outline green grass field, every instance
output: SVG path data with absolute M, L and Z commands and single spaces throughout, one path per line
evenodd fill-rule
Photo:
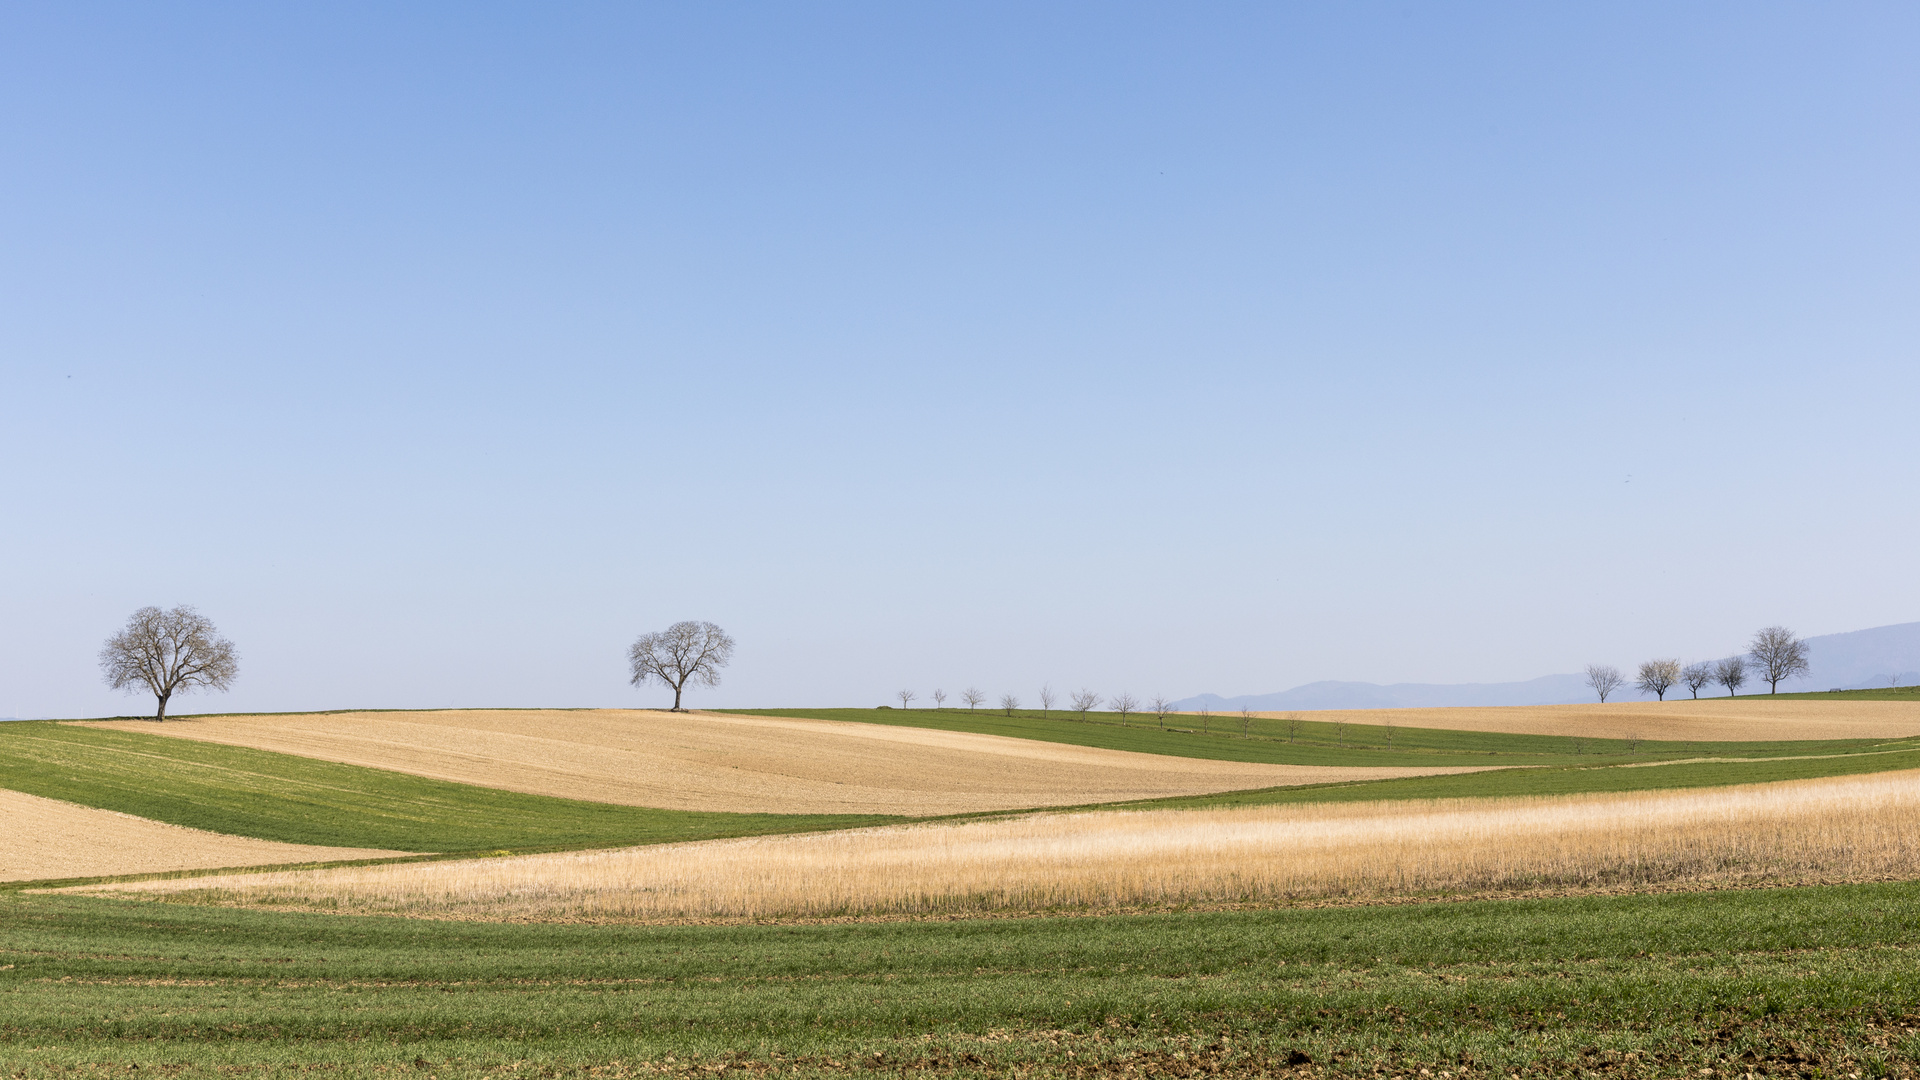
M 0 787 L 206 830 L 292 843 L 440 852 L 598 847 L 850 827 L 899 820 L 886 817 L 709 813 L 639 808 L 521 794 L 282 754 L 133 732 L 66 726 L 46 721 L 0 724 Z
M 243 911 L 0 892 L 0 1062 L 7 1077 L 123 1076 L 156 1070 L 166 1076 L 611 1076 L 683 1074 L 1058 1076 L 1330 1075 L 1368 1077 L 1722 1076 L 1912 1077 L 1920 1038 L 1920 885 L 1889 884 L 1672 895 L 1431 904 L 1365 908 L 831 925 L 648 927 L 472 924 Z
M 1159 729 L 1154 716 L 1134 714 L 1124 724 L 1116 713 L 1089 713 L 1086 722 L 1056 710 L 1048 718 L 1031 711 L 861 709 L 796 709 L 792 710 L 719 710 L 730 713 L 862 722 L 997 735 L 1093 747 L 1205 759 L 1305 765 L 1595 765 L 1655 762 L 1707 757 L 1748 758 L 1865 754 L 1920 746 L 1920 738 L 1783 742 L 1723 742 L 1601 739 L 1348 724 L 1311 720 L 1306 712 L 1295 722 L 1274 718 L 1252 718 L 1243 734 L 1240 717 L 1215 716 L 1209 730 L 1199 730 L 1195 716 L 1169 717 L 1169 730 Z

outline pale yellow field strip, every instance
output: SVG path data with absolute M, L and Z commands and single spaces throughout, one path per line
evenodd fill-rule
M 919 816 L 1130 800 L 1288 785 L 1474 771 L 1470 768 L 1342 768 L 1225 762 L 1116 751 L 986 735 L 836 721 L 632 710 L 456 711 L 214 717 L 164 722 L 120 721 L 91 724 L 250 747 L 521 792 L 657 808 L 740 812 L 897 814 Z
M 117 813 L 0 789 L 0 881 L 14 881 L 99 876 L 362 859 L 405 854 L 401 852 L 281 843 L 196 830 Z
M 532 856 L 223 876 L 93 887 L 87 891 L 190 893 L 202 902 L 318 906 L 333 910 L 489 919 L 656 920 L 925 914 L 1529 891 L 1920 877 L 1920 771 L 1710 789 L 1551 797 L 1260 807 L 1221 810 L 1047 813 L 989 820 Z
M 1656 702 L 1628 702 L 1518 707 L 1457 707 L 1368 710 L 1313 710 L 1294 713 L 1305 720 L 1471 731 L 1626 739 L 1726 741 L 1777 741 L 1896 738 L 1920 734 L 1920 702 L 1836 700 L 1768 700 L 1762 696 Z M 1287 711 L 1257 713 L 1266 718 L 1288 716 Z

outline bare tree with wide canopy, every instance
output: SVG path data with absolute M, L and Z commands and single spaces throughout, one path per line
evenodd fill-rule
M 1639 667 L 1635 685 L 1644 693 L 1655 693 L 1659 700 L 1664 701 L 1664 694 L 1682 679 L 1682 665 L 1678 659 L 1661 659 L 1643 662 Z
M 1770 694 L 1776 693 L 1779 681 L 1807 674 L 1810 668 L 1807 643 L 1797 638 L 1790 629 L 1781 626 L 1766 627 L 1757 632 L 1750 647 L 1750 654 L 1758 667 L 1759 680 L 1769 682 Z
M 1737 690 L 1746 681 L 1747 673 L 1744 657 L 1734 656 L 1717 661 L 1714 668 L 1714 680 L 1727 688 L 1730 697 L 1737 696 Z
M 1619 670 L 1609 665 L 1589 665 L 1586 670 L 1586 682 L 1598 695 L 1601 703 L 1605 703 L 1608 697 L 1623 684 L 1624 678 Z
M 641 686 L 653 680 L 673 689 L 675 694 L 672 711 L 685 711 L 681 706 L 682 692 L 688 684 L 715 686 L 720 682 L 719 670 L 731 660 L 735 641 L 714 623 L 699 621 L 681 621 L 661 632 L 644 634 L 630 647 L 629 654 L 633 685 Z
M 164 721 L 170 696 L 200 688 L 227 690 L 237 674 L 237 656 L 232 642 L 220 637 L 212 622 L 189 606 L 183 605 L 164 612 L 156 607 L 145 607 L 133 613 L 124 629 L 106 642 L 98 657 L 108 686 L 133 693 L 145 688 L 157 698 L 156 721 Z
M 1700 690 L 1714 680 L 1714 666 L 1708 662 L 1696 662 L 1685 667 L 1681 673 L 1681 680 L 1692 693 L 1693 698 L 1697 699 Z

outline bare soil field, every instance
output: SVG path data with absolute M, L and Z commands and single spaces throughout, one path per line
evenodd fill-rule
M 1920 702 L 1840 700 L 1768 700 L 1764 697 L 1717 698 L 1660 702 L 1629 702 L 1517 707 L 1445 707 L 1374 710 L 1328 710 L 1296 711 L 1307 720 L 1468 731 L 1603 738 L 1640 738 L 1656 740 L 1765 741 L 1896 738 L 1920 734 Z M 1282 711 L 1257 714 L 1268 718 L 1289 715 Z
M 718 841 L 604 851 L 211 877 L 80 887 L 87 892 L 173 893 L 201 902 L 481 919 L 640 921 L 909 915 L 1235 903 L 1920 877 L 1920 771 L 1703 790 L 1535 798 L 1264 807 L 1206 811 L 1105 811 Z
M 180 827 L 127 815 L 0 789 L 0 882 L 147 873 L 374 858 L 408 853 L 354 848 L 325 847 L 271 842 Z
M 634 710 L 454 710 L 444 711 L 205 717 L 155 723 L 140 721 L 88 722 L 88 725 L 236 745 L 527 793 L 665 809 L 776 813 L 870 813 L 921 816 L 1142 799 L 1301 784 L 1479 771 L 1475 768 L 1348 768 L 1226 762 L 1109 750 L 986 735 L 836 721 Z

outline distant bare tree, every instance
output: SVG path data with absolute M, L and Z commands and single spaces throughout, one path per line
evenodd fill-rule
M 1680 681 L 1682 674 L 1682 666 L 1676 658 L 1645 661 L 1639 666 L 1635 686 L 1644 693 L 1655 693 L 1659 700 L 1664 701 L 1664 693 Z
M 1243 739 L 1250 737 L 1250 727 L 1254 714 L 1252 708 L 1243 707 L 1239 711 Z
M 98 656 L 106 682 L 113 689 L 134 692 L 144 689 L 154 694 L 157 701 L 155 720 L 163 723 L 170 696 L 200 688 L 227 690 L 237 675 L 237 656 L 232 642 L 220 637 L 213 623 L 190 606 L 182 605 L 164 612 L 156 607 L 142 607 L 130 617 L 125 627 L 104 645 Z
M 1697 699 L 1701 689 L 1714 680 L 1714 666 L 1707 662 L 1696 662 L 1683 668 L 1680 675 L 1680 680 L 1691 691 L 1693 698 Z
M 1164 730 L 1166 717 L 1170 709 L 1170 702 L 1162 695 L 1156 694 L 1151 700 L 1151 706 L 1156 715 L 1159 728 Z
M 915 699 L 916 693 L 910 690 L 901 690 L 896 692 L 896 696 L 901 702 L 901 708 L 904 710 L 908 708 L 911 701 Z
M 936 704 L 936 709 L 944 708 L 944 702 L 948 696 L 943 689 L 937 689 L 932 692 L 932 697 Z
M 1112 699 L 1109 703 L 1113 710 L 1119 713 L 1121 722 L 1124 726 L 1129 714 L 1137 709 L 1138 701 L 1128 692 L 1123 691 Z
M 1291 743 L 1295 741 L 1302 719 L 1298 713 L 1290 713 L 1286 716 L 1288 735 L 1288 742 Z
M 1344 742 L 1347 729 L 1347 722 L 1343 718 L 1335 720 L 1336 745 L 1341 748 L 1344 748 Z
M 1000 700 L 1000 704 L 1007 716 L 1011 716 L 1014 710 L 1019 708 L 1020 703 L 1018 698 L 1011 694 L 1003 694 Z
M 1047 718 L 1049 712 L 1056 699 L 1055 693 L 1051 689 L 1049 685 L 1043 685 L 1039 693 L 1039 699 L 1043 708 L 1043 718 Z
M 714 623 L 701 621 L 681 621 L 662 632 L 643 634 L 630 648 L 631 685 L 640 686 L 653 680 L 673 689 L 675 694 L 672 711 L 681 711 L 682 692 L 687 684 L 715 686 L 720 682 L 719 669 L 729 663 L 735 647 L 735 641 Z
M 1737 689 L 1746 681 L 1747 671 L 1744 657 L 1736 656 L 1717 661 L 1714 668 L 1714 680 L 1727 688 L 1730 697 L 1737 696 Z
M 987 699 L 985 695 L 977 689 L 970 687 L 961 693 L 960 698 L 968 707 L 970 711 L 974 710 Z
M 1072 705 L 1080 714 L 1081 721 L 1086 722 L 1088 711 L 1095 708 L 1103 702 L 1101 696 L 1089 690 L 1084 689 L 1072 696 Z
M 1589 665 L 1586 669 L 1587 684 L 1599 695 L 1600 702 L 1604 703 L 1610 695 L 1623 684 L 1624 678 L 1618 669 L 1607 665 Z
M 1391 749 L 1394 730 L 1394 725 L 1390 714 L 1382 714 L 1382 725 L 1384 729 L 1385 745 L 1387 749 Z
M 1202 704 L 1197 710 L 1202 722 L 1202 728 L 1203 734 L 1210 734 L 1210 725 L 1211 711 L 1209 706 Z
M 1771 626 L 1757 632 L 1750 647 L 1750 654 L 1758 666 L 1759 680 L 1769 682 L 1770 694 L 1776 693 L 1780 681 L 1807 674 L 1810 669 L 1807 643 L 1782 626 Z

